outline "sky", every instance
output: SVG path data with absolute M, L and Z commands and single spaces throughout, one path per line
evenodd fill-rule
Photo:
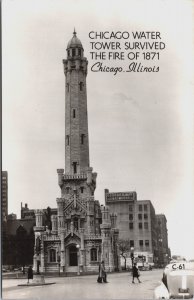
M 193 98 L 194 94 L 193 85 L 193 3 L 189 0 L 172 1 L 158 0 L 122 0 L 118 1 L 60 0 L 3 0 L 2 6 L 2 169 L 8 171 L 9 193 L 8 213 L 16 213 L 19 219 L 21 203 L 28 203 L 29 208 L 57 207 L 55 198 L 60 197 L 60 189 L 57 184 L 57 168 L 64 168 L 65 160 L 64 153 L 65 125 L 65 79 L 62 60 L 66 58 L 66 47 L 75 27 L 77 34 L 84 48 L 84 55 L 88 60 L 87 93 L 90 154 L 90 164 L 98 174 L 95 198 L 104 204 L 104 189 L 108 188 L 110 192 L 136 191 L 139 200 L 151 200 L 157 213 L 165 213 L 167 220 L 169 243 L 172 254 L 179 254 L 193 259 L 194 247 L 194 222 L 193 213 L 194 209 L 193 192 L 194 167 L 193 154 L 194 143 L 193 134 Z M 91 67 L 97 60 L 91 60 L 91 40 L 89 36 L 90 31 L 99 32 L 129 32 L 131 37 L 132 32 L 160 32 L 161 40 L 137 40 L 143 42 L 156 42 L 163 41 L 166 49 L 159 51 L 159 60 L 147 61 L 140 60 L 142 65 L 159 66 L 159 72 L 119 72 L 115 75 L 110 72 L 92 72 Z M 122 61 L 103 60 L 103 66 L 127 68 L 132 61 L 126 58 Z M 123 50 L 124 40 L 109 39 L 108 42 L 120 42 Z M 129 52 L 124 50 L 125 55 Z

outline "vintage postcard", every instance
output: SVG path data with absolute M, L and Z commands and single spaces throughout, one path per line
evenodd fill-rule
M 163 299 L 193 297 L 194 259 L 194 200 L 194 165 L 193 156 L 194 142 L 193 105 L 194 87 L 193 1 L 187 0 L 136 0 L 106 1 L 28 0 L 3 0 L 2 5 L 2 171 L 1 175 L 2 197 L 2 299 Z

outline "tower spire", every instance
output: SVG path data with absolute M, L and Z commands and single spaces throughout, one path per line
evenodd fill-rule
M 86 79 L 87 73 L 87 59 L 83 55 L 84 50 L 80 40 L 77 37 L 75 27 L 74 29 L 73 36 L 69 42 L 67 46 L 67 59 L 63 60 L 66 83 L 65 112 L 66 112 L 65 119 L 65 173 L 73 175 L 74 174 L 81 174 L 86 173 L 90 166 L 89 161 L 89 143 L 88 130 L 87 107 Z

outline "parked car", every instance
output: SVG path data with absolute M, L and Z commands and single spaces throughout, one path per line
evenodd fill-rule
M 188 263 L 184 261 L 185 262 L 180 262 L 172 263 L 166 266 L 166 268 L 164 269 L 162 281 L 160 285 L 155 289 L 154 294 L 154 299 L 193 299 L 194 291 L 194 263 L 192 262 L 188 262 Z

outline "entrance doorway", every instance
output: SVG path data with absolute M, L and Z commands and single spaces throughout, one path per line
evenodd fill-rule
M 69 266 L 78 266 L 78 260 L 77 253 L 77 249 L 75 245 L 73 245 L 69 247 Z

